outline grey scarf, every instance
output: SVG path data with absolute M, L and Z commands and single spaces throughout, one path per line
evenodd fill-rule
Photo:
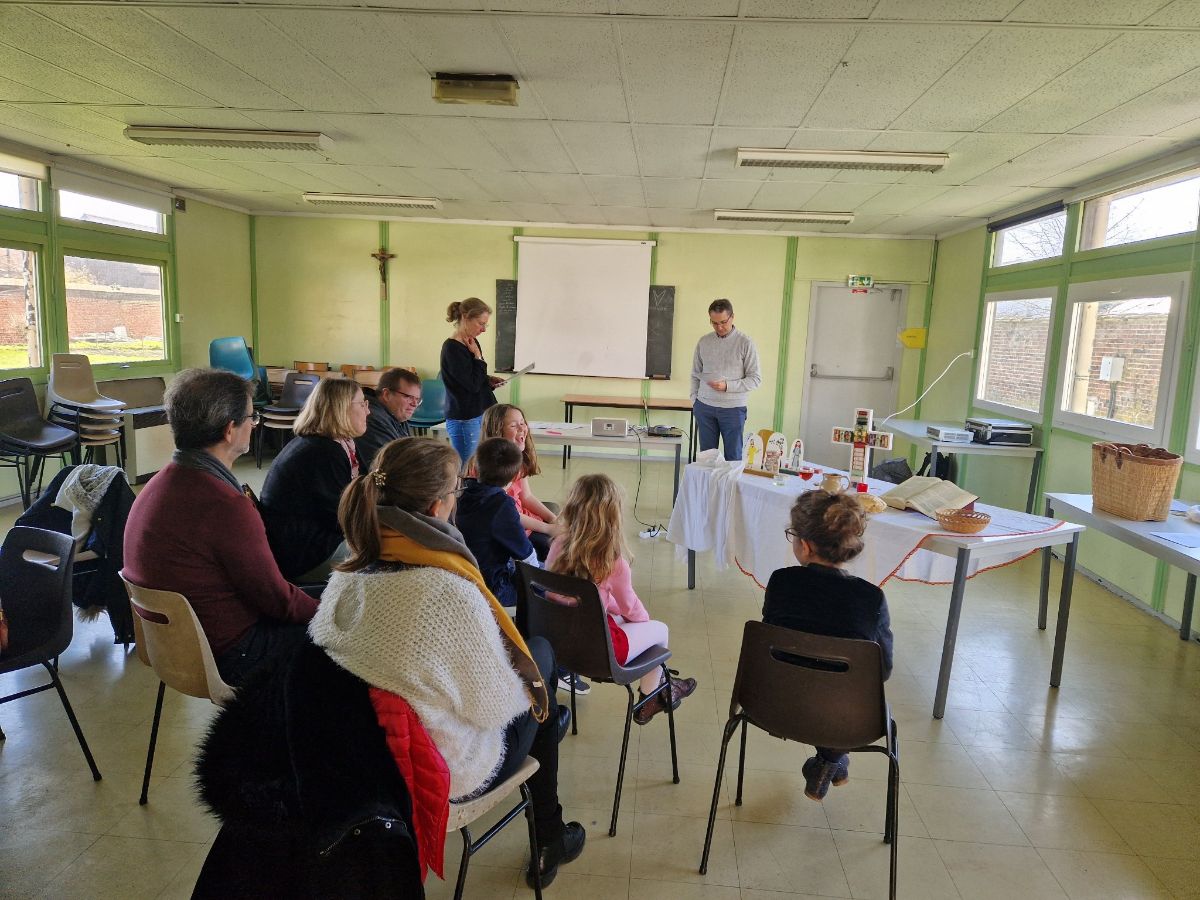
M 172 461 L 181 467 L 201 470 L 227 483 L 240 493 L 244 492 L 242 486 L 236 479 L 230 470 L 214 456 L 207 452 L 199 450 L 177 450 L 173 452 Z
M 397 507 L 380 505 L 377 510 L 380 523 L 415 541 L 428 549 L 452 553 L 461 556 L 478 569 L 478 562 L 466 545 L 461 533 L 456 527 L 444 521 L 427 515 L 405 511 Z

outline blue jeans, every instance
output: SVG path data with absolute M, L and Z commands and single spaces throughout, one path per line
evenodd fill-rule
M 464 466 L 474 453 L 480 438 L 482 415 L 471 419 L 446 421 L 447 434 L 454 449 L 458 454 Z
M 747 415 L 747 407 L 721 408 L 708 405 L 697 399 L 694 403 L 693 413 L 698 431 L 700 451 L 718 448 L 718 435 L 724 448 L 724 459 L 729 460 L 738 460 L 742 459 L 743 443 L 743 430 Z

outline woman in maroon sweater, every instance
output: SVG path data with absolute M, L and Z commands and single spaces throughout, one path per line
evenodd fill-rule
M 256 416 L 251 405 L 252 385 L 233 373 L 202 368 L 181 371 L 165 394 L 166 410 L 177 448 L 171 462 L 152 478 L 135 500 L 126 526 L 124 548 L 124 577 L 141 586 L 180 593 L 189 600 L 208 639 L 223 679 L 232 685 L 242 684 L 251 671 L 273 656 L 288 653 L 306 639 L 306 624 L 316 611 L 317 601 L 283 578 L 272 556 L 260 515 L 229 469 L 248 449 Z

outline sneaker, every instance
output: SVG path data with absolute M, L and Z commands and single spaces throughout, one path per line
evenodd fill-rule
M 827 794 L 831 784 L 841 786 L 848 783 L 848 755 L 844 754 L 837 762 L 831 762 L 818 755 L 809 758 L 802 766 L 802 773 L 806 781 L 805 796 L 820 803 Z
M 634 722 L 640 725 L 645 725 L 657 714 L 666 710 L 666 691 L 661 691 L 634 712 Z M 671 682 L 671 710 L 677 709 L 683 700 L 694 692 L 697 683 L 694 678 L 673 678 Z M 639 703 L 646 697 L 639 689 Z
M 539 846 L 537 861 L 541 875 L 541 886 L 544 890 L 551 884 L 556 876 L 559 866 L 571 862 L 581 854 L 586 838 L 585 828 L 578 822 L 569 822 L 564 825 L 562 834 L 556 839 L 548 844 Z M 525 874 L 526 883 L 532 890 L 535 886 L 534 862 L 532 860 Z
M 559 673 L 558 688 L 567 692 L 571 692 L 572 680 L 574 682 L 576 696 L 585 696 L 590 693 L 591 685 L 579 675 L 561 669 Z

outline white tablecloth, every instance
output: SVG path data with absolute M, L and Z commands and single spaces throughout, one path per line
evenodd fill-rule
M 735 564 L 764 587 L 775 570 L 797 564 L 791 545 L 784 534 L 792 504 L 801 491 L 817 489 L 819 478 L 806 482 L 795 476 L 786 476 L 784 485 L 775 485 L 771 479 L 741 474 L 742 464 L 706 458 L 686 466 L 667 535 L 681 554 L 688 550 L 713 553 L 719 568 Z M 957 559 L 919 547 L 929 535 L 946 534 L 936 521 L 914 511 L 891 510 L 870 516 L 864 539 L 865 550 L 845 567 L 852 573 L 881 586 L 891 578 L 935 584 L 952 583 Z M 992 515 L 992 523 L 977 538 L 982 544 L 1021 534 L 1049 531 L 1061 526 L 1062 522 L 977 503 L 975 509 Z M 1007 555 L 991 556 L 984 560 L 972 559 L 968 576 L 1017 561 L 1032 552 L 1023 550 Z M 870 492 L 880 495 L 895 485 L 870 480 Z

